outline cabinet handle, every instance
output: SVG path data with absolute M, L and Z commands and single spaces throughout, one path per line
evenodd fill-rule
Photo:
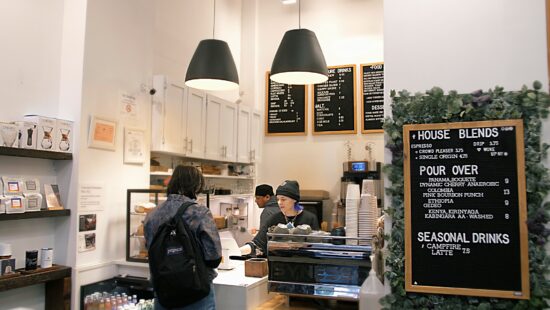
M 187 136 L 184 140 L 184 151 L 186 154 L 187 150 L 187 147 L 188 139 Z
M 192 154 L 193 150 L 193 139 L 190 139 L 190 151 Z
M 227 156 L 227 146 L 224 146 L 224 153 L 223 157 L 226 158 Z

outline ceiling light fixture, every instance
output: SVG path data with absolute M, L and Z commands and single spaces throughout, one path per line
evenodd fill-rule
M 207 39 L 200 41 L 194 53 L 186 73 L 185 84 L 189 87 L 206 90 L 231 90 L 239 87 L 239 78 L 234 60 L 227 42 L 220 40 L 214 39 L 215 35 L 215 23 L 216 1 L 214 0 L 213 29 L 213 39 Z
M 285 33 L 277 51 L 271 67 L 271 80 L 280 83 L 301 85 L 322 83 L 328 80 L 328 70 L 323 53 L 316 36 L 314 32 L 307 29 L 301 29 L 301 1 L 298 0 L 299 8 L 299 29 L 290 30 Z
M 296 2 L 296 0 L 280 0 L 283 2 L 281 3 L 287 5 L 291 4 L 295 4 Z

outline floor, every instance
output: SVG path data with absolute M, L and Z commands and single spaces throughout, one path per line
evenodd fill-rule
M 289 302 L 286 295 L 281 295 L 279 294 L 273 298 L 265 303 L 256 308 L 256 310 L 289 310 L 287 309 L 296 310 L 330 309 L 347 310 L 358 309 L 358 302 L 348 302 L 331 300 L 321 299 L 304 298 L 296 297 L 291 297 Z

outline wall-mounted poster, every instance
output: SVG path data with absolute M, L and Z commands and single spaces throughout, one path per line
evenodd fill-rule
M 125 164 L 143 164 L 145 160 L 145 131 L 141 129 L 133 128 L 124 128 L 124 158 L 123 160 Z
M 94 233 L 81 233 L 83 234 L 79 234 L 78 239 L 79 237 L 78 244 L 78 251 L 81 252 L 91 251 L 95 250 L 96 246 L 96 234 Z
M 87 214 L 83 215 L 79 215 L 79 232 L 96 230 L 97 221 L 95 220 L 97 219 L 96 214 Z
M 278 83 L 270 79 L 270 73 L 266 72 L 266 93 L 265 136 L 307 135 L 307 85 L 293 85 Z
M 339 66 L 332 66 L 328 68 L 329 79 L 323 83 L 314 85 L 313 116 L 313 134 L 349 134 L 356 133 L 356 102 L 355 79 L 355 65 L 343 65 Z
M 405 291 L 414 292 L 522 299 L 530 299 L 525 174 L 523 120 L 501 120 L 454 123 L 407 125 L 403 126 L 404 150 L 405 206 Z
M 361 64 L 361 75 L 362 85 L 361 89 L 362 107 L 362 133 L 383 133 L 384 115 L 384 65 L 381 61 L 380 63 Z

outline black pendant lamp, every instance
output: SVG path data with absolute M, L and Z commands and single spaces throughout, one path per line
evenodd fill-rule
M 214 39 L 201 40 L 194 53 L 186 73 L 185 84 L 189 87 L 206 90 L 231 90 L 239 87 L 239 80 L 236 66 L 229 47 L 225 41 Z M 214 1 L 214 15 L 213 38 L 215 31 L 215 0 Z
M 299 29 L 290 30 L 286 32 L 279 46 L 272 64 L 270 76 L 271 80 L 279 83 L 301 85 L 322 83 L 328 80 L 328 70 L 323 53 L 316 36 L 314 32 L 307 29 L 302 29 L 300 23 L 300 0 L 299 3 Z

